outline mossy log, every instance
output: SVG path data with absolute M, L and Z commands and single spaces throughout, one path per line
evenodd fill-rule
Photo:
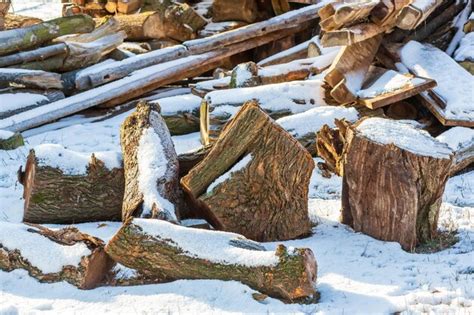
M 290 239 L 306 235 L 310 232 L 311 227 L 307 210 L 308 186 L 314 163 L 310 154 L 292 137 L 259 108 L 256 102 L 248 102 L 227 125 L 207 156 L 181 180 L 182 187 L 196 203 L 196 207 L 205 214 L 206 220 L 218 229 L 235 232 L 257 241 L 269 241 Z
M 248 23 L 252 23 L 256 22 L 259 14 L 258 9 L 257 0 L 244 0 L 240 1 L 228 0 L 214 0 L 212 4 L 212 18 L 213 22 L 234 21 L 240 21 Z
M 55 231 L 36 225 L 30 226 L 5 222 L 0 222 L 0 258 L 0 269 L 8 272 L 17 269 L 25 269 L 30 276 L 35 278 L 42 282 L 49 283 L 65 281 L 82 289 L 92 289 L 102 284 L 115 263 L 104 251 L 104 242 L 99 239 L 83 233 L 73 227 L 69 227 Z M 36 265 L 32 262 L 41 260 L 43 266 L 50 261 L 51 265 L 62 260 L 70 261 L 75 255 L 78 263 L 74 265 L 68 264 L 53 270 L 42 271 L 40 264 Z M 20 237 L 26 246 L 13 247 L 9 246 L 9 237 Z M 31 249 L 25 248 L 37 245 L 40 249 L 42 245 L 48 245 L 43 252 L 39 250 L 32 250 L 37 257 L 32 257 Z M 50 256 L 55 254 L 63 254 L 66 256 Z M 78 256 L 77 252 L 86 254 L 83 256 Z M 46 266 L 50 270 L 51 266 Z
M 150 218 L 157 218 L 172 221 L 178 221 L 182 198 L 182 194 L 179 185 L 179 163 L 169 131 L 163 119 L 159 114 L 158 107 L 141 101 L 134 112 L 124 120 L 120 132 L 125 174 L 125 191 L 122 212 L 122 217 L 124 221 L 128 218 L 134 216 Z
M 342 194 L 342 222 L 351 226 L 355 231 L 359 231 L 381 240 L 398 242 L 406 251 L 411 251 L 419 244 L 429 241 L 436 236 L 439 211 L 446 182 L 449 176 L 452 164 L 452 150 L 445 144 L 438 141 L 425 132 L 417 129 L 407 123 L 378 118 L 370 118 L 364 120 L 355 127 L 346 129 L 346 144 L 344 150 L 344 168 Z M 382 129 L 386 133 L 379 133 Z
M 290 252 L 285 246 L 279 245 L 275 251 L 268 251 L 259 244 L 248 240 L 237 234 L 203 230 L 179 226 L 160 220 L 133 219 L 127 221 L 106 246 L 106 251 L 113 259 L 126 266 L 137 270 L 144 274 L 167 280 L 184 279 L 214 279 L 239 281 L 261 292 L 288 302 L 314 302 L 318 297 L 315 287 L 317 272 L 317 265 L 312 250 L 305 248 L 297 248 Z M 242 257 L 252 257 L 253 262 L 244 262 Z M 175 239 L 172 235 L 180 235 L 179 239 Z M 255 257 L 263 258 L 256 261 Z M 237 254 L 227 256 L 232 252 Z
M 93 154 L 85 167 L 87 173 L 72 173 L 65 169 L 58 167 L 57 162 L 49 160 L 49 153 L 37 155 L 32 149 L 28 156 L 25 171 L 19 170 L 19 179 L 24 188 L 23 196 L 25 200 L 24 207 L 23 221 L 31 223 L 69 224 L 83 222 L 106 221 L 120 220 L 123 195 L 124 191 L 124 172 L 120 165 L 109 169 L 104 162 Z M 64 160 L 74 158 L 78 153 L 60 148 L 49 151 L 58 156 L 55 158 Z M 40 152 L 46 152 L 42 148 Z
M 69 17 L 63 17 L 48 21 L 38 24 L 23 28 L 4 31 L 0 33 L 0 55 L 3 55 L 18 51 L 25 50 L 42 44 L 60 36 L 78 33 L 88 33 L 94 30 L 95 24 L 94 20 L 90 16 L 84 15 L 77 15 Z
M 0 130 L 0 146 L 0 150 L 13 150 L 19 147 L 24 145 L 24 140 L 21 134 L 19 133 L 13 133 L 7 132 Z M 7 137 L 1 137 L 2 135 L 1 134 L 3 133 L 7 133 L 11 135 Z

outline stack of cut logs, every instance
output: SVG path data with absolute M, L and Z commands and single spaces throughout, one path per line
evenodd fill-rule
M 0 139 L 0 149 L 13 149 L 24 144 L 19 133 L 77 113 L 97 114 L 97 107 L 106 108 L 109 116 L 135 109 L 120 126 L 121 161 L 110 164 L 111 157 L 98 152 L 89 156 L 54 145 L 41 145 L 31 150 L 25 168 L 17 173 L 24 190 L 24 225 L 3 224 L 4 228 L 36 238 L 43 237 L 60 246 L 86 246 L 88 253 L 77 266 L 66 266 L 57 273 L 45 272 L 22 255 L 21 249 L 0 243 L 0 268 L 4 270 L 23 268 L 39 280 L 49 282 L 65 280 L 85 290 L 100 285 L 123 285 L 164 282 L 179 279 L 212 279 L 237 280 L 265 294 L 289 302 L 314 302 L 319 298 L 315 286 L 318 266 L 310 248 L 289 249 L 281 245 L 271 252 L 258 242 L 290 240 L 310 235 L 312 226 L 308 213 L 308 192 L 315 163 L 324 177 L 342 176 L 342 223 L 378 239 L 397 242 L 408 252 L 437 237 L 437 219 L 447 178 L 473 165 L 474 159 L 474 108 L 472 104 L 472 61 L 472 6 L 470 1 L 380 0 L 354 1 L 240 1 L 217 0 L 187 3 L 144 0 L 112 0 L 104 1 L 75 1 L 65 6 L 65 17 L 0 33 L 0 70 L 1 100 L 17 92 L 43 96 L 18 107 L 0 102 L 0 128 L 11 135 Z M 54 231 L 38 225 L 123 220 L 122 226 L 107 243 L 71 227 Z M 171 136 L 200 132 L 202 147 L 178 156 Z M 64 160 L 80 156 L 87 161 L 83 171 L 72 172 L 61 167 Z M 158 89 L 191 86 L 191 93 L 162 98 Z M 111 14 L 115 16 L 101 21 L 92 18 Z M 127 268 L 134 269 L 134 274 L 122 275 Z

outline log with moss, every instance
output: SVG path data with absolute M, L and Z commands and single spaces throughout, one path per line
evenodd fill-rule
M 179 213 L 181 205 L 182 195 L 179 185 L 179 163 L 170 134 L 165 122 L 159 113 L 157 106 L 142 102 L 137 105 L 136 111 L 126 118 L 121 127 L 120 132 L 125 174 L 125 192 L 123 201 L 122 216 L 123 221 L 132 216 L 150 218 L 156 218 L 175 222 L 179 220 Z
M 416 129 L 414 123 L 378 118 L 368 118 L 346 132 L 346 145 L 344 149 L 344 167 L 342 194 L 342 222 L 349 225 L 356 231 L 362 232 L 380 240 L 398 242 L 404 250 L 411 251 L 419 244 L 431 241 L 437 234 L 437 223 L 444 190 L 453 163 L 452 150 L 445 144 L 431 137 L 427 132 Z
M 86 222 L 120 220 L 123 195 L 124 177 L 120 156 L 116 153 L 106 152 L 100 152 L 90 155 L 80 153 L 65 149 L 59 145 L 49 144 L 42 144 L 31 150 L 27 160 L 25 171 L 20 168 L 19 178 L 24 187 L 23 196 L 25 200 L 24 207 L 23 221 L 31 223 L 47 223 L 68 224 Z
M 90 16 L 84 15 L 74 15 L 76 16 L 63 17 L 27 27 L 0 32 L 0 55 L 3 55 L 18 51 L 25 50 L 38 46 L 60 36 L 78 33 L 88 33 L 94 30 L 95 24 L 94 20 Z
M 106 246 L 106 251 L 114 260 L 126 266 L 137 270 L 146 275 L 167 280 L 186 279 L 214 279 L 239 281 L 261 292 L 288 302 L 315 302 L 319 296 L 315 288 L 317 273 L 317 266 L 315 258 L 311 250 L 306 248 L 299 248 L 291 250 L 280 244 L 275 251 L 268 251 L 260 244 L 246 239 L 238 234 L 204 230 L 174 225 L 168 222 L 157 220 L 134 219 L 127 221 Z
M 42 282 L 48 283 L 65 281 L 82 289 L 91 289 L 97 287 L 105 281 L 107 275 L 115 263 L 104 251 L 104 242 L 99 239 L 83 233 L 72 227 L 56 230 L 51 230 L 37 225 L 33 226 L 6 222 L 0 222 L 0 269 L 8 272 L 17 269 L 25 269 L 30 276 L 35 278 Z
M 308 216 L 307 202 L 309 181 L 314 164 L 310 154 L 298 142 L 279 126 L 253 102 L 247 102 L 226 127 L 205 158 L 185 176 L 181 180 L 182 186 L 194 202 L 196 207 L 216 229 L 235 232 L 257 241 L 286 240 L 306 235 L 310 232 L 311 226 Z
M 19 147 L 24 145 L 24 140 L 21 134 L 19 133 L 15 133 L 8 131 L 0 130 L 0 150 L 13 150 Z

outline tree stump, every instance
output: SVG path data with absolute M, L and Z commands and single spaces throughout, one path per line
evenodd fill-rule
M 191 228 L 176 225 L 160 220 L 134 219 L 126 221 L 122 227 L 106 246 L 106 252 L 115 260 L 123 265 L 137 270 L 144 275 L 165 281 L 181 279 L 214 279 L 239 281 L 261 292 L 288 302 L 314 302 L 318 297 L 315 287 L 317 272 L 316 260 L 311 250 L 306 248 L 299 248 L 289 251 L 284 245 L 279 245 L 275 251 L 269 251 L 259 244 L 246 239 L 237 234 Z
M 181 180 L 182 187 L 188 193 L 205 215 L 207 220 L 217 229 L 236 232 L 254 240 L 261 241 L 285 240 L 307 235 L 311 229 L 307 209 L 308 187 L 314 163 L 309 153 L 300 144 L 263 112 L 255 102 L 247 102 L 232 121 L 227 124 L 222 133 L 206 157 Z
M 163 219 L 175 222 L 179 220 L 179 209 L 181 204 L 182 196 L 179 186 L 179 163 L 170 134 L 165 122 L 158 112 L 158 107 L 141 101 L 137 106 L 136 111 L 123 122 L 120 132 L 125 174 L 125 191 L 122 212 L 122 219 L 125 220 L 132 216 Z
M 26 165 L 25 172 L 19 171 L 20 182 L 24 187 L 23 196 L 25 200 L 23 221 L 33 223 L 68 224 L 86 222 L 120 220 L 123 195 L 124 176 L 120 159 L 116 153 L 97 153 L 90 156 L 65 149 L 59 145 L 43 144 L 30 151 Z
M 439 210 L 445 185 L 449 175 L 452 162 L 452 150 L 445 144 L 431 137 L 427 132 L 419 130 L 407 123 L 379 118 L 370 118 L 362 121 L 356 128 L 347 128 L 346 143 L 344 158 L 344 170 L 342 196 L 342 222 L 351 226 L 356 230 L 381 240 L 399 242 L 404 250 L 413 250 L 415 246 L 431 239 L 436 235 Z
M 99 239 L 80 232 L 74 226 L 55 231 L 39 226 L 31 226 L 6 222 L 0 222 L 0 269 L 8 272 L 17 269 L 25 269 L 30 276 L 35 278 L 42 282 L 48 283 L 65 281 L 82 289 L 93 289 L 102 283 L 115 263 L 104 251 L 104 242 Z

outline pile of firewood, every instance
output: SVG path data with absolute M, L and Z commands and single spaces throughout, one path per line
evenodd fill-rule
M 313 156 L 325 160 L 316 165 L 325 176 L 343 176 L 341 222 L 378 239 L 398 242 L 407 252 L 437 237 L 437 219 L 447 178 L 473 165 L 474 154 L 474 108 L 472 104 L 472 41 L 472 6 L 470 1 L 327 1 L 323 4 L 304 5 L 304 1 L 225 1 L 182 3 L 162 1 L 103 1 L 77 1 L 64 7 L 66 17 L 0 33 L 0 63 L 1 98 L 17 92 L 56 96 L 8 111 L 0 110 L 0 129 L 6 129 L 0 133 L 0 149 L 11 149 L 24 144 L 18 133 L 97 106 L 108 108 L 111 112 L 135 108 L 120 127 L 121 155 L 99 152 L 89 156 L 54 145 L 43 144 L 31 150 L 25 168 L 18 171 L 19 182 L 24 186 L 24 221 L 29 226 L 8 224 L 1 228 L 35 242 L 82 253 L 76 263 L 49 269 L 37 264 L 16 244 L 0 237 L 0 268 L 6 270 L 22 268 L 41 281 L 51 282 L 65 280 L 85 290 L 100 285 L 123 285 L 164 282 L 179 279 L 216 279 L 240 281 L 263 293 L 290 302 L 315 302 L 319 296 L 316 290 L 317 265 L 313 252 L 306 248 L 290 249 L 280 245 L 272 252 L 257 242 L 290 240 L 310 235 L 312 227 L 308 214 L 308 188 L 315 164 Z M 70 227 L 59 230 L 49 230 L 37 224 L 69 224 L 122 219 L 123 225 L 108 243 Z M 200 131 L 202 147 L 186 154 L 177 155 L 171 137 Z M 163 98 L 154 93 L 160 87 L 191 86 L 191 93 Z M 123 40 L 132 41 L 139 54 L 130 53 Z M 166 48 L 152 48 L 151 41 L 167 41 Z M 115 17 L 101 21 L 90 18 L 111 14 Z M 135 272 L 124 277 L 120 271 L 130 267 Z M 198 218 L 198 223 L 184 224 Z

